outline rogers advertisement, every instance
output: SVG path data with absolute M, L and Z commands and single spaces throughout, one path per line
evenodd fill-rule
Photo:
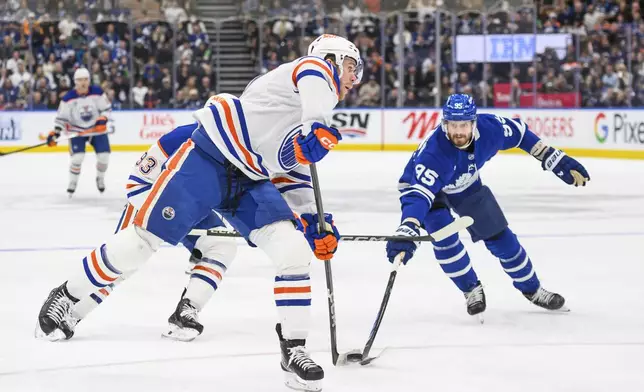
M 549 94 L 541 93 L 536 93 L 536 103 L 532 83 L 522 83 L 520 86 L 522 92 L 519 98 L 519 106 L 527 108 L 535 107 L 544 108 L 567 108 L 578 107 L 581 103 L 581 95 L 574 92 Z M 507 83 L 498 83 L 494 85 L 494 106 L 500 108 L 505 108 L 509 107 L 511 92 L 511 85 Z M 541 88 L 541 84 L 537 84 L 537 89 Z

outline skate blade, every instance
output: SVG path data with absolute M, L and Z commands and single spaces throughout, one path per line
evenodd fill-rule
M 168 330 L 162 334 L 162 337 L 178 341 L 189 342 L 195 339 L 200 334 L 197 330 L 190 328 L 181 328 L 173 324 L 169 324 Z
M 476 317 L 478 321 L 480 324 L 484 324 L 485 320 L 484 321 L 484 317 L 482 313 L 480 313 L 476 315 Z
M 38 323 L 37 324 L 34 333 L 35 339 L 53 342 L 62 341 L 66 340 L 66 337 L 63 331 L 59 329 L 55 330 L 49 334 L 44 333 L 40 327 Z
M 285 385 L 290 388 L 296 390 L 312 392 L 317 392 L 322 390 L 322 380 L 316 380 L 306 381 L 297 376 L 295 373 L 288 371 L 284 371 Z
M 551 310 L 552 312 L 561 313 L 566 313 L 572 311 L 566 306 L 564 305 L 560 308 L 555 310 Z

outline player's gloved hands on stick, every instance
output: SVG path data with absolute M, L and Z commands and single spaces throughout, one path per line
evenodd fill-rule
M 60 137 L 61 131 L 60 129 L 55 129 L 49 133 L 46 140 L 47 144 L 49 147 L 53 147 L 57 145 L 57 139 Z
M 552 147 L 548 147 L 543 156 L 542 167 L 545 170 L 551 171 L 557 175 L 560 179 L 570 185 L 579 186 L 585 186 L 590 179 L 589 175 L 584 167 L 576 160 L 560 150 Z
M 333 222 L 332 214 L 325 214 L 324 230 L 319 232 L 318 215 L 316 214 L 305 213 L 300 216 L 301 229 L 316 257 L 321 260 L 330 260 L 337 249 L 338 243 L 340 239 L 340 235 Z
M 108 119 L 104 116 L 100 116 L 97 120 L 94 127 L 94 132 L 99 133 L 105 133 L 107 130 L 107 123 Z
M 391 240 L 387 242 L 386 249 L 387 255 L 389 262 L 393 263 L 396 257 L 402 252 L 405 252 L 401 263 L 406 264 L 413 256 L 420 243 L 420 242 L 413 242 L 414 237 L 420 236 L 420 228 L 418 222 L 414 219 L 407 219 L 400 225 L 394 234 L 396 236 L 405 237 L 409 237 L 409 240 Z
M 318 122 L 313 122 L 311 126 L 311 131 L 305 137 L 301 134 L 294 138 L 295 155 L 298 163 L 306 165 L 320 161 L 327 155 L 329 151 L 335 147 L 342 138 L 341 134 L 337 129 L 330 127 Z

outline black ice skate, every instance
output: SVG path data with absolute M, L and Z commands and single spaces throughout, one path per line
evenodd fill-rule
M 66 340 L 70 339 L 74 334 L 74 329 L 79 320 L 73 313 L 73 308 L 78 299 L 72 297 L 67 290 L 66 283 L 52 290 L 41 309 L 38 318 L 38 323 L 35 333 L 36 338 L 53 341 Z
M 105 185 L 104 178 L 101 177 L 97 177 L 96 180 L 97 189 L 98 189 L 100 193 L 103 193 L 105 190 Z
M 306 391 L 322 391 L 322 381 L 324 377 L 324 370 L 312 360 L 306 351 L 305 346 L 306 341 L 304 339 L 292 340 L 285 340 L 282 335 L 281 324 L 277 324 L 276 329 L 280 342 L 282 356 L 281 367 L 285 375 L 285 383 L 289 388 Z
M 476 286 L 469 291 L 464 293 L 466 300 L 467 310 L 468 314 L 473 316 L 478 315 L 479 322 L 482 323 L 484 322 L 482 313 L 486 310 L 486 300 L 482 285 L 480 281 L 478 281 Z
M 182 298 L 178 304 L 174 313 L 169 317 L 168 322 L 169 324 L 168 331 L 163 334 L 164 337 L 181 341 L 192 341 L 203 332 L 204 326 L 198 322 L 198 309 L 192 304 L 190 300 L 186 298 Z
M 71 198 L 75 191 L 77 186 L 77 181 L 75 180 L 69 182 L 67 189 L 68 196 Z
M 535 293 L 522 293 L 526 298 L 533 303 L 538 306 L 548 310 L 557 311 L 567 312 L 570 310 L 564 306 L 565 302 L 564 297 L 559 294 L 550 292 L 540 287 Z

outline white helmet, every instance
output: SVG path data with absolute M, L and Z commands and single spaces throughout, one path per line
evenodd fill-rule
M 74 76 L 74 81 L 81 79 L 89 79 L 90 77 L 89 71 L 85 68 L 79 68 L 75 71 Z
M 324 59 L 327 55 L 334 55 L 336 64 L 338 65 L 339 71 L 339 75 L 341 78 L 343 70 L 342 65 L 345 58 L 348 57 L 352 59 L 356 62 L 356 69 L 355 74 L 357 78 L 354 84 L 360 83 L 363 71 L 363 65 L 361 60 L 360 53 L 356 46 L 348 40 L 342 37 L 330 34 L 323 34 L 314 40 L 309 46 L 308 51 L 308 55 L 320 57 Z

